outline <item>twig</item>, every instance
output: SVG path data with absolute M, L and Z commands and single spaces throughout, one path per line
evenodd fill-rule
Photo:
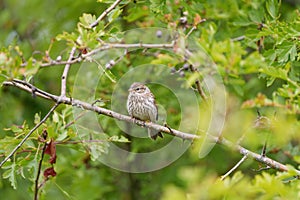
M 136 48 L 173 48 L 174 46 L 174 42 L 170 42 L 172 43 L 156 44 L 147 44 L 139 43 L 129 44 L 111 43 L 106 43 L 102 45 L 102 46 L 91 51 L 86 54 L 84 54 L 83 53 L 82 58 L 92 57 L 90 56 L 94 55 L 99 52 L 110 49 L 115 48 L 125 49 Z
M 73 60 L 74 55 L 76 51 L 76 46 L 74 46 L 71 51 L 70 54 L 70 55 L 67 62 L 68 62 L 65 66 L 61 79 L 61 97 L 65 97 L 66 95 L 66 90 L 67 78 L 68 74 L 71 64 L 69 62 Z
M 244 155 L 240 161 L 232 168 L 225 174 L 222 176 L 221 175 L 221 180 L 223 180 L 228 176 L 242 164 L 243 161 L 244 163 L 245 159 L 246 161 L 247 155 Z
M 45 141 L 42 151 L 41 158 L 39 162 L 37 173 L 37 176 L 35 182 L 35 188 L 34 199 L 37 200 L 38 200 L 38 196 L 39 184 L 39 179 L 42 166 L 42 163 L 44 156 L 47 145 L 47 142 Z M 47 135 L 47 131 L 46 133 L 45 131 L 46 135 L 44 135 L 44 139 L 46 139 Z
M 88 140 L 72 141 L 56 141 L 55 144 L 75 144 L 90 143 L 102 143 L 110 140 L 109 139 L 109 138 L 105 140 Z
M 113 4 L 102 13 L 96 20 L 96 21 L 91 24 L 90 27 L 93 28 L 98 25 L 99 22 L 105 17 L 110 13 L 108 12 L 110 12 L 123 0 L 116 0 Z
M 55 104 L 45 116 L 39 123 L 34 126 L 35 127 L 30 130 L 30 131 L 22 140 L 12 151 L 0 164 L 0 166 L 1 168 L 3 164 L 8 161 L 15 152 L 21 147 L 34 131 L 42 125 L 48 118 L 53 111 L 58 107 L 59 103 L 57 101 Z M 50 97 L 47 99 L 51 99 Z
M 53 101 L 78 107 L 111 117 L 119 120 L 137 124 L 138 125 L 146 128 L 150 128 L 162 132 L 184 139 L 190 140 L 199 139 L 201 138 L 201 136 L 183 132 L 163 126 L 151 122 L 147 122 L 135 119 L 129 116 L 123 115 L 113 111 L 100 107 L 94 106 L 86 102 L 81 101 L 76 99 L 72 99 L 67 97 L 60 99 L 60 97 L 52 94 L 50 94 L 52 96 L 42 95 L 39 94 L 49 94 L 39 89 L 36 87 L 36 95 Z M 265 164 L 270 167 L 277 170 L 282 171 L 287 171 L 289 170 L 287 166 L 283 164 L 271 159 L 267 157 L 263 157 L 259 154 L 253 152 L 241 146 L 231 142 L 223 138 L 216 137 L 211 135 L 208 135 L 213 142 L 229 147 L 234 149 L 244 156 L 250 157 L 261 163 Z M 21 89 L 25 89 L 27 92 L 32 93 L 31 88 L 33 87 L 25 87 L 21 85 L 22 81 L 26 85 L 30 85 L 29 83 L 19 80 L 15 79 L 11 81 L 6 81 L 2 84 L 10 86 L 15 86 Z M 296 169 L 296 173 L 300 175 L 300 171 Z M 17 80 L 19 84 L 13 83 Z M 14 153 L 11 153 L 10 157 Z M 9 159 L 7 157 L 6 161 Z M 3 165 L 1 163 L 0 167 Z M 58 103 L 55 104 L 58 105 Z
M 245 36 L 238 36 L 240 37 L 232 38 L 231 41 L 235 42 L 236 41 L 240 41 L 245 39 Z
M 74 124 L 77 120 L 84 116 L 85 113 L 87 113 L 83 111 L 83 112 L 79 114 L 76 118 L 67 124 L 65 125 L 64 129 L 66 129 L 70 126 Z
M 195 82 L 196 87 L 198 92 L 202 98 L 205 102 L 207 101 L 207 97 L 200 84 L 200 80 L 198 79 L 196 79 Z M 198 73 L 196 69 L 193 65 L 192 63 L 189 67 L 191 71 L 191 72 L 196 73 Z M 185 52 L 188 57 L 192 55 L 192 53 L 187 49 L 186 48 Z
M 198 79 L 197 78 L 195 82 L 197 90 L 200 95 L 204 101 L 207 101 L 207 97 L 200 84 L 200 80 Z M 192 65 L 190 65 L 190 69 L 194 74 L 196 71 L 196 70 L 194 66 Z
M 265 166 L 267 167 L 261 167 L 257 169 L 253 169 L 253 171 L 258 172 L 260 172 L 264 170 L 268 170 L 272 168 L 269 166 Z
M 68 74 L 71 64 L 70 62 L 73 60 L 75 52 L 76 52 L 76 46 L 72 47 L 67 63 L 65 66 L 61 79 L 61 93 L 60 97 L 62 98 L 66 97 L 66 90 L 67 78 Z M 119 4 L 122 0 L 117 0 L 108 8 L 97 18 L 95 22 L 90 25 L 90 28 L 93 28 L 98 25 L 99 21 L 100 21 Z M 76 39 L 79 40 L 80 40 L 81 37 L 80 36 Z
M 100 46 L 102 47 L 97 48 L 92 51 L 75 58 L 74 59 L 74 56 L 72 60 L 69 59 L 64 61 L 60 61 L 52 60 L 49 62 L 45 63 L 41 63 L 40 66 L 41 68 L 45 68 L 53 66 L 61 65 L 65 65 L 69 64 L 69 65 L 82 62 L 83 61 L 87 58 L 99 52 L 115 48 L 123 49 L 140 48 L 150 49 L 153 48 L 162 48 L 169 49 L 174 47 L 174 43 L 172 42 L 173 43 L 157 44 L 147 44 L 139 43 L 129 44 L 109 43 L 102 43 L 104 44 Z M 24 67 L 29 63 L 25 62 L 20 65 L 23 67 Z

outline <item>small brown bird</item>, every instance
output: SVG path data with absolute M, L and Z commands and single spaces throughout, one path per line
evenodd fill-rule
M 158 119 L 158 110 L 156 104 L 154 95 L 153 95 L 148 87 L 141 83 L 136 82 L 131 85 L 129 89 L 129 93 L 127 101 L 127 108 L 129 115 L 137 119 L 139 119 L 145 121 L 150 121 L 155 123 Z M 163 138 L 163 135 L 159 132 L 155 130 L 149 128 L 148 131 L 148 136 L 153 139 L 156 140 L 157 136 Z

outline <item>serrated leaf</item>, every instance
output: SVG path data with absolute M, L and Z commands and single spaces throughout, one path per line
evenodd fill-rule
M 266 9 L 270 16 L 274 19 L 276 19 L 277 18 L 279 9 L 280 1 L 276 0 L 270 0 L 266 1 Z
M 269 67 L 264 67 L 259 70 L 259 71 L 272 77 L 279 78 L 285 80 L 289 79 L 288 78 L 287 73 L 288 72 L 284 70 L 284 69 L 272 67 L 273 66 L 267 66 Z
M 17 189 L 17 183 L 15 173 L 15 169 L 16 165 L 17 164 L 13 163 L 9 166 L 5 166 L 4 169 L 8 169 L 3 173 L 2 177 L 5 179 L 8 179 L 10 181 L 11 185 L 14 189 Z
M 283 63 L 285 63 L 289 61 L 295 61 L 297 56 L 297 49 L 296 44 L 288 42 L 287 42 L 277 47 L 280 48 L 276 50 L 278 57 L 278 62 Z
M 108 16 L 108 21 L 111 22 L 115 20 L 115 19 L 119 17 L 119 15 L 124 11 L 118 7 L 117 8 L 110 12 Z
M 83 13 L 83 14 L 79 19 L 80 22 L 79 23 L 80 25 L 86 28 L 90 28 L 90 25 L 96 21 L 96 16 L 94 15 Z

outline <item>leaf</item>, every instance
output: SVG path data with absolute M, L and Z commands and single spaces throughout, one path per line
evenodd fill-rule
M 127 140 L 129 139 L 123 136 L 117 137 L 119 136 L 113 136 L 108 139 L 108 140 L 114 142 L 116 142 L 127 143 L 131 141 Z
M 277 18 L 280 4 L 280 1 L 278 0 L 270 0 L 266 1 L 266 7 L 267 11 L 272 18 L 275 19 Z
M 56 172 L 53 167 L 48 167 L 50 168 L 45 169 L 43 175 L 44 173 L 44 176 L 47 180 L 49 177 L 50 176 L 55 177 L 57 173 Z
M 285 63 L 289 61 L 295 61 L 297 56 L 297 48 L 295 43 L 287 42 L 285 42 L 279 46 L 276 46 L 279 48 L 276 51 L 276 52 L 278 56 L 277 58 L 279 63 Z
M 39 123 L 41 119 L 39 114 L 37 112 L 34 117 L 34 123 L 37 124 Z
M 124 11 L 118 7 L 118 8 L 115 9 L 109 13 L 108 17 L 108 21 L 111 22 L 113 21 L 120 16 L 120 14 Z
M 252 22 L 258 23 L 262 23 L 264 19 L 264 13 L 263 11 L 265 10 L 261 9 L 256 9 L 258 10 L 251 10 L 249 13 L 249 17 Z
M 96 20 L 96 16 L 94 15 L 83 13 L 83 14 L 79 19 L 80 23 L 79 21 L 79 25 L 83 26 L 85 28 L 89 29 L 91 24 L 95 22 Z
M 112 81 L 110 82 L 116 83 L 116 78 L 113 73 L 109 70 L 105 70 L 102 66 L 101 64 L 97 63 L 98 64 L 98 68 L 102 71 L 103 71 L 106 76 Z
M 15 173 L 15 169 L 16 165 L 17 164 L 13 163 L 11 165 L 3 167 L 4 169 L 8 169 L 2 174 L 4 175 L 2 175 L 4 179 L 7 179 L 8 178 L 10 182 L 12 187 L 15 189 L 17 189 L 17 183 Z
M 49 144 L 48 143 L 45 151 L 45 155 L 46 154 L 50 155 L 49 163 L 52 164 L 56 163 L 56 156 L 57 158 L 56 153 L 56 146 L 53 140 L 52 138 Z
M 54 124 L 55 123 L 58 123 L 59 121 L 59 115 L 55 110 L 52 117 L 53 119 Z
M 272 67 L 273 66 L 269 66 L 267 67 L 263 67 L 259 70 L 260 72 L 268 75 L 272 77 L 279 78 L 285 80 L 289 79 L 288 78 L 287 73 L 288 72 L 284 70 L 284 69 Z
M 2 86 L 3 82 L 6 81 L 9 78 L 5 75 L 4 74 L 0 74 L 0 86 Z M 0 71 L 0 73 L 2 72 Z M 0 69 L 1 70 L 1 69 Z
M 36 63 L 33 64 L 32 59 L 31 57 L 27 62 L 27 64 L 25 68 L 27 70 L 24 72 L 24 76 L 27 77 L 34 75 L 38 72 L 40 66 Z

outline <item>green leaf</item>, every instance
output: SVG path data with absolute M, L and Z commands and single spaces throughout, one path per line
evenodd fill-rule
M 276 52 L 278 56 L 278 62 L 281 63 L 285 63 L 289 61 L 295 61 L 297 56 L 297 48 L 295 43 L 287 42 L 285 42 L 279 46 L 276 46 L 279 48 L 276 51 Z
M 4 169 L 8 169 L 2 174 L 4 175 L 2 175 L 4 179 L 9 179 L 10 182 L 12 187 L 15 189 L 17 189 L 17 183 L 15 173 L 15 169 L 16 165 L 17 164 L 13 163 L 11 165 L 3 167 Z
M 55 111 L 54 111 L 53 115 L 52 119 L 53 117 L 53 122 L 56 123 L 60 122 L 59 121 L 59 114 Z
M 259 70 L 260 72 L 268 75 L 275 78 L 279 78 L 285 80 L 287 80 L 288 79 L 287 72 L 286 70 L 279 68 L 277 68 L 270 66 L 266 67 L 263 67 Z
M 264 19 L 264 13 L 263 11 L 265 10 L 261 9 L 256 9 L 258 10 L 251 10 L 249 13 L 249 17 L 252 22 L 258 23 L 262 23 Z
M 269 0 L 267 1 L 266 2 L 266 8 L 270 16 L 274 19 L 276 19 L 278 16 L 279 9 L 280 5 L 280 1 L 278 0 Z
M 83 26 L 85 28 L 89 29 L 91 24 L 95 22 L 96 20 L 96 16 L 94 15 L 83 13 L 82 17 L 79 18 L 79 25 Z
M 0 74 L 0 84 L 2 87 L 3 82 L 7 80 L 8 77 L 3 74 Z
M 113 11 L 109 13 L 108 17 L 108 21 L 111 22 L 113 21 L 120 16 L 120 14 L 124 11 L 118 7 L 117 8 L 113 10 Z
M 117 137 L 119 136 L 113 136 L 108 139 L 108 140 L 114 142 L 116 142 L 127 143 L 131 141 L 127 140 L 129 139 L 123 136 Z
M 34 123 L 37 124 L 39 123 L 41 119 L 39 114 L 37 112 L 34 117 Z
M 34 75 L 38 72 L 40 66 L 36 63 L 33 64 L 32 59 L 31 57 L 27 62 L 27 64 L 25 68 L 26 70 L 24 73 L 25 77 L 28 77 Z

